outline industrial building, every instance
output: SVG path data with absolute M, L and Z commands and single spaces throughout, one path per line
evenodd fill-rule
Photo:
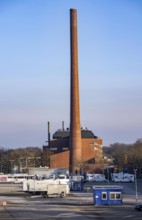
M 77 22 L 77 9 L 70 9 L 70 55 L 71 59 L 70 72 L 70 128 L 65 130 L 63 125 L 61 130 L 57 130 L 53 135 L 53 137 L 50 141 L 50 126 L 48 122 L 48 146 L 43 146 L 43 155 L 45 156 L 49 150 L 51 151 L 50 162 L 50 168 L 55 168 L 64 167 L 68 169 L 72 173 L 79 173 L 83 168 L 85 163 L 92 160 L 102 157 L 102 139 L 94 135 L 92 131 L 85 128 L 81 128 L 80 117 L 80 113 L 79 90 L 79 85 L 78 62 L 78 45 Z
M 64 167 L 68 169 L 69 171 L 69 150 L 70 152 L 69 146 L 70 132 L 69 128 L 66 129 L 65 130 L 63 126 L 62 128 L 55 131 L 51 140 L 49 138 L 48 142 L 48 146 L 43 146 L 43 151 L 45 156 L 46 155 L 48 150 L 50 150 L 51 154 L 50 159 L 50 168 L 59 168 Z M 91 163 L 92 160 L 93 164 L 95 162 L 100 158 L 102 158 L 102 139 L 97 137 L 98 136 L 94 135 L 92 131 L 82 126 L 81 131 L 81 141 L 82 151 L 80 167 L 77 167 L 80 173 L 81 169 L 85 169 L 85 164 Z

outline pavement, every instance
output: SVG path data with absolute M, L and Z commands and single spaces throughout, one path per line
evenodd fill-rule
M 13 189 L 10 185 L 5 186 L 0 184 L 0 220 L 15 220 L 13 219 L 20 220 L 49 220 L 60 219 L 86 220 L 92 219 L 99 220 L 115 220 L 121 219 L 124 220 L 142 220 L 142 212 L 139 212 L 134 209 L 134 206 L 136 202 L 136 197 L 135 184 L 131 183 L 129 184 L 123 184 L 123 205 L 113 205 L 115 206 L 106 205 L 102 206 L 102 205 L 97 206 L 93 204 L 93 194 L 92 187 L 88 188 L 88 192 L 71 192 L 70 196 L 66 198 L 53 197 L 45 199 L 38 196 L 30 196 L 22 192 L 21 191 L 21 185 L 13 185 Z M 142 202 L 142 182 L 140 181 L 138 187 L 138 202 Z

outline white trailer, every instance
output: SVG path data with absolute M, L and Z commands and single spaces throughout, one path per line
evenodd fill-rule
M 29 175 L 25 173 L 20 173 L 16 174 L 6 174 L 0 175 L 0 182 L 8 182 L 19 183 L 23 183 L 24 180 L 28 178 L 32 178 L 33 176 L 34 175 Z
M 47 192 L 47 189 L 48 185 L 68 185 L 69 189 L 70 187 L 70 182 L 68 178 L 65 177 L 67 176 L 62 175 L 60 176 L 58 177 L 60 178 L 54 179 L 55 178 L 47 179 L 42 179 L 38 180 L 34 179 L 24 180 L 23 185 L 23 191 L 25 192 L 32 193 L 36 193 Z
M 111 178 L 113 182 L 134 182 L 134 175 L 132 174 L 120 172 L 121 173 L 115 173 L 111 174 Z
M 47 189 L 47 185 L 49 184 L 53 184 L 56 182 L 52 180 L 42 180 L 28 179 L 30 180 L 25 180 L 23 183 L 23 191 L 26 192 L 31 193 L 46 191 Z
M 106 181 L 105 175 L 103 174 L 86 174 L 86 181 L 92 182 L 90 181 L 102 182 Z
M 49 169 L 49 167 L 32 167 L 28 168 L 28 173 L 31 175 L 35 175 L 39 177 L 40 178 L 44 177 L 47 178 L 52 175 L 52 176 L 55 175 L 56 177 L 60 175 L 61 174 L 68 175 L 69 173 L 69 171 L 65 168 L 61 168 Z
M 48 187 L 47 188 L 46 192 L 42 192 L 42 196 L 46 198 L 47 197 L 55 195 L 59 195 L 60 197 L 64 197 L 68 195 L 70 192 L 69 185 L 65 184 L 50 184 L 46 186 Z

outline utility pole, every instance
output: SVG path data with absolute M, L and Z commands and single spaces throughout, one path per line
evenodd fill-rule
M 138 198 L 137 185 L 137 169 L 134 169 L 135 181 L 135 187 L 136 199 L 136 203 L 137 205 Z

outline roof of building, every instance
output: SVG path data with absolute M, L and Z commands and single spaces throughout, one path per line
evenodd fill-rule
M 53 139 L 68 139 L 70 134 L 70 131 L 68 130 L 57 130 L 53 135 Z M 81 129 L 81 138 L 83 139 L 87 139 L 87 138 L 91 139 L 98 138 L 98 137 L 94 135 L 92 131 L 87 129 Z

